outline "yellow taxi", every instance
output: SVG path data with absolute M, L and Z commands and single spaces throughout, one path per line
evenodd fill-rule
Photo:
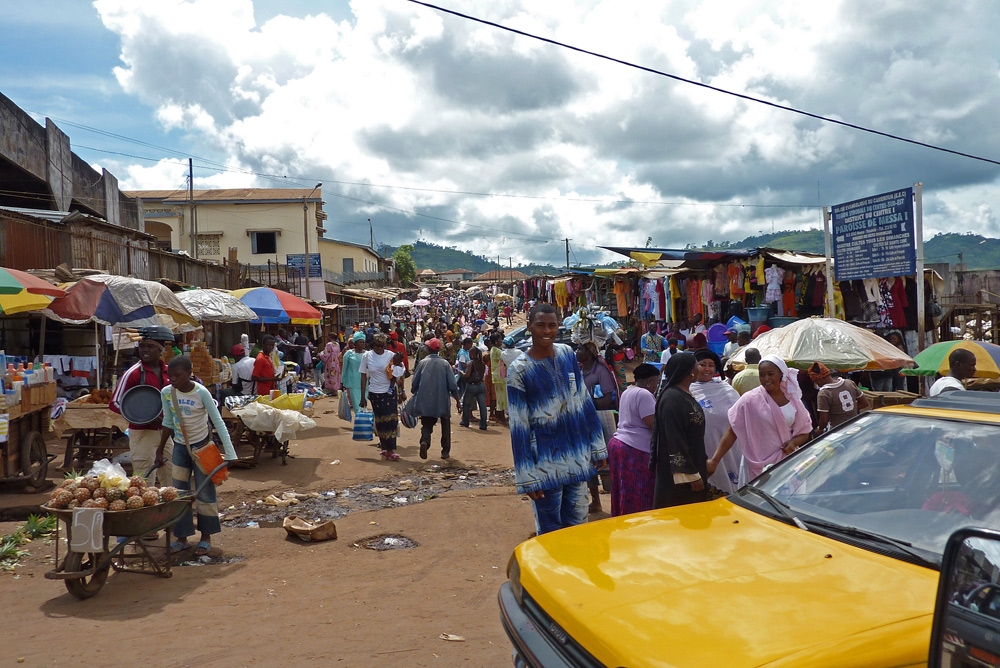
M 725 499 L 613 518 L 543 535 L 517 546 L 499 595 L 502 623 L 512 642 L 515 667 L 630 667 L 740 666 L 869 668 L 926 665 L 942 552 L 950 534 L 968 524 L 1000 530 L 1000 394 L 954 391 L 938 397 L 866 413 L 809 444 Z

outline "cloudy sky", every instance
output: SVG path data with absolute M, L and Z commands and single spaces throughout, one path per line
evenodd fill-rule
M 507 260 L 562 263 L 567 236 L 577 263 L 614 260 L 597 245 L 681 246 L 781 229 L 811 229 L 821 225 L 820 207 L 924 182 L 925 237 L 949 230 L 999 236 L 1000 167 L 843 128 L 650 74 L 445 14 L 402 0 L 156 0 L 38 1 L 5 4 L 5 57 L 0 60 L 0 91 L 40 119 L 51 116 L 70 136 L 74 151 L 117 174 L 124 189 L 183 188 L 188 156 L 195 156 L 196 187 L 310 187 L 321 180 L 331 237 L 366 242 L 371 218 L 377 242 L 404 243 L 420 238 Z M 616 0 L 440 0 L 441 6 L 697 81 L 924 142 L 1000 161 L 1000 4 L 992 0 L 863 2 Z

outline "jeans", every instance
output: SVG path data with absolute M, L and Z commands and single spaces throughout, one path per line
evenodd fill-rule
M 192 460 L 188 448 L 182 444 L 177 444 L 172 453 L 173 474 L 173 486 L 182 491 L 192 491 L 191 475 L 193 472 L 195 488 L 201 484 L 206 477 Z M 198 521 L 198 529 L 204 534 L 213 534 L 220 533 L 221 529 L 215 484 L 209 480 L 198 496 L 195 505 Z M 195 531 L 190 505 L 175 525 L 173 531 L 176 538 L 183 538 L 193 535 Z M 207 443 L 209 438 L 191 445 L 196 449 Z
M 462 421 L 462 426 L 469 426 L 474 402 L 478 404 L 480 429 L 485 430 L 487 426 L 486 389 L 484 383 L 477 383 L 475 384 L 467 384 L 465 390 L 465 395 L 462 401 L 463 412 Z
M 582 524 L 588 519 L 588 490 L 587 481 L 565 485 L 559 488 L 545 490 L 542 498 L 533 501 L 537 535 L 539 535 L 571 526 Z
M 422 446 L 426 444 L 429 447 L 434 426 L 439 419 L 441 423 L 441 447 L 443 456 L 449 456 L 451 444 L 450 437 L 450 417 L 420 417 L 421 429 L 420 443 Z

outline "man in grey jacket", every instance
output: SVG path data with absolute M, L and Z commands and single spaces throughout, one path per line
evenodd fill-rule
M 414 413 L 421 418 L 420 457 L 426 460 L 433 428 L 439 418 L 441 422 L 441 434 L 442 460 L 450 457 L 450 407 L 448 399 L 449 394 L 459 406 L 459 398 L 458 387 L 454 372 L 449 363 L 439 355 L 442 345 L 439 339 L 433 338 L 425 341 L 425 346 L 429 349 L 429 353 L 417 366 L 411 385 Z

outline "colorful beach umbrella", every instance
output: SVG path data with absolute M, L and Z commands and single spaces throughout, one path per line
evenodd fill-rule
M 48 306 L 48 310 L 59 319 L 78 322 L 92 320 L 105 325 L 134 327 L 138 328 L 156 325 L 164 325 L 174 329 L 184 326 L 197 326 L 198 322 L 187 310 L 170 289 L 159 283 L 128 277 L 100 274 L 83 278 L 66 289 L 64 296 L 56 298 Z
M 320 311 L 298 297 L 287 292 L 263 286 L 230 291 L 230 293 L 252 309 L 258 317 L 251 322 L 260 323 L 284 323 L 314 325 L 319 323 L 322 318 Z
M 881 337 L 870 331 L 839 319 L 813 317 L 800 320 L 786 326 L 775 328 L 758 336 L 750 345 L 736 351 L 729 362 L 736 368 L 742 368 L 745 364 L 744 354 L 747 347 L 756 348 L 762 356 L 778 355 L 791 366 L 800 369 L 806 369 L 814 362 L 821 362 L 829 368 L 836 371 L 912 368 L 914 361 L 908 355 Z
M 968 350 L 976 356 L 976 370 L 975 377 L 984 378 L 1000 378 L 1000 345 L 990 343 L 982 341 L 966 340 L 955 340 L 936 343 L 930 346 L 913 358 L 918 368 L 902 370 L 902 374 L 920 376 L 949 375 L 950 367 L 948 359 L 951 352 L 957 348 Z
M 25 292 L 35 295 L 46 295 L 54 298 L 64 296 L 64 290 L 40 278 L 26 272 L 14 269 L 0 268 L 0 295 L 18 294 Z

